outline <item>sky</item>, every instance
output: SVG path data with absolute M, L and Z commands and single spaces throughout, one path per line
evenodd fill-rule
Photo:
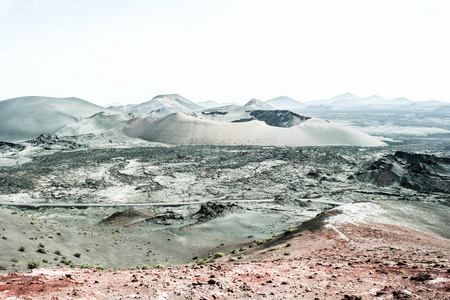
M 124 104 L 145 102 L 160 94 L 177 93 L 195 102 L 211 100 L 244 103 L 253 98 L 265 100 L 285 95 L 300 101 L 326 99 L 348 92 L 364 97 L 376 94 L 389 99 L 405 97 L 415 101 L 434 100 L 450 102 L 450 0 L 379 0 L 375 1 L 323 0 L 310 1 L 286 0 L 96 0 L 0 0 L 0 100 L 24 96 L 77 97 L 98 104 L 118 102 Z

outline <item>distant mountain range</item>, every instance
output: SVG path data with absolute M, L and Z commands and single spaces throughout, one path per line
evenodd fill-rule
M 75 98 L 25 97 L 0 101 L 0 141 L 12 142 L 35 138 L 43 133 L 55 134 L 59 136 L 84 136 L 84 138 L 93 138 L 101 143 L 106 143 L 112 139 L 126 142 L 133 139 L 170 144 L 222 145 L 257 145 L 290 146 L 344 145 L 367 146 L 379 146 L 384 144 L 379 140 L 356 130 L 332 124 L 326 121 L 301 115 L 285 109 L 287 103 L 296 103 L 284 97 L 265 102 L 253 99 L 244 105 L 228 105 L 207 109 L 177 94 L 157 96 L 145 103 L 122 106 L 111 106 L 106 108 Z M 283 109 L 275 109 L 278 102 L 284 104 Z
M 387 99 L 378 95 L 374 95 L 367 97 L 360 97 L 349 92 L 347 93 L 338 95 L 329 99 L 316 100 L 303 102 L 294 99 L 287 96 L 282 96 L 264 101 L 258 100 L 260 109 L 280 109 L 284 110 L 303 111 L 331 110 L 334 111 L 352 111 L 379 110 L 420 112 L 427 111 L 431 111 L 449 106 L 449 103 L 435 100 L 425 101 L 413 101 L 404 97 L 392 99 Z M 199 111 L 205 109 L 209 109 L 239 107 L 245 107 L 248 103 L 244 106 L 240 105 L 236 102 L 231 102 L 221 103 L 211 100 L 204 102 L 193 102 L 177 94 L 171 94 L 167 95 L 159 95 L 148 101 L 140 104 L 120 105 L 107 106 L 108 109 L 127 114 L 131 113 L 145 116 L 154 113 L 161 115 L 165 115 L 176 112 L 188 112 Z M 261 103 L 265 103 L 270 105 L 264 108 Z M 249 102 L 256 100 L 257 99 L 253 99 Z
M 449 106 L 449 103 L 432 100 L 433 101 L 413 101 L 403 97 L 390 100 L 377 95 L 373 95 L 369 97 L 362 98 L 350 93 L 345 93 L 329 99 L 300 102 L 286 96 L 283 96 L 268 100 L 265 102 L 278 109 L 285 109 L 298 110 L 300 109 L 304 111 L 313 110 L 325 110 L 348 111 L 358 111 L 389 110 L 418 111 L 431 110 L 446 106 Z
M 358 112 L 386 111 L 391 112 L 426 113 L 430 116 L 445 116 L 449 114 L 450 104 L 438 101 L 415 102 L 405 98 L 400 98 L 389 100 L 377 95 L 363 98 L 347 93 L 329 99 L 305 102 L 300 102 L 286 96 L 281 96 L 264 102 L 253 98 L 244 105 L 226 103 L 208 102 L 202 106 L 177 94 L 159 95 L 148 101 L 138 104 L 111 106 L 105 108 L 77 98 L 58 98 L 31 96 L 0 101 L 0 141 L 12 142 L 33 139 L 43 133 L 56 134 L 62 136 L 96 135 L 101 139 L 120 139 L 126 142 L 130 139 L 142 139 L 147 141 L 174 144 L 255 145 L 297 146 L 310 145 L 348 145 L 371 146 L 383 144 L 376 139 L 355 130 L 338 126 L 316 118 L 307 117 L 309 113 L 313 115 L 319 111 L 324 116 L 331 111 Z
M 239 103 L 235 102 L 223 102 L 221 103 L 211 100 L 203 102 L 197 102 L 196 104 L 206 109 L 211 108 L 213 108 L 223 106 L 235 105 L 239 105 Z

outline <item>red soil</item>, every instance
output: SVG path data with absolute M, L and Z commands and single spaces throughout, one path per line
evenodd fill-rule
M 450 299 L 450 241 L 409 229 L 388 225 L 373 224 L 360 226 L 346 225 L 338 228 L 349 240 L 344 239 L 333 229 L 298 234 L 278 245 L 273 240 L 268 248 L 252 248 L 242 252 L 247 257 L 238 263 L 228 263 L 228 256 L 221 262 L 202 266 L 190 265 L 164 269 L 105 271 L 66 269 L 36 270 L 28 273 L 0 275 L 0 298 L 16 297 L 22 299 L 130 299 L 240 299 L 244 298 L 279 299 L 301 298 L 306 299 Z

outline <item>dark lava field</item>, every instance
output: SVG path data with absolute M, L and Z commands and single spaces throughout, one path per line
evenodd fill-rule
M 339 204 L 358 202 L 370 203 L 367 212 L 373 220 L 389 217 L 393 223 L 408 226 L 448 238 L 449 186 L 450 163 L 448 158 L 427 154 L 416 155 L 405 146 L 394 145 L 380 148 L 338 147 L 313 147 L 291 148 L 287 147 L 211 146 L 165 146 L 121 148 L 91 148 L 81 145 L 73 150 L 75 144 L 53 139 L 51 143 L 33 146 L 43 150 L 28 163 L 0 168 L 0 202 L 5 205 L 0 211 L 1 259 L 7 271 L 26 269 L 30 260 L 40 261 L 41 267 L 48 267 L 65 265 L 82 267 L 117 268 L 164 264 L 184 264 L 217 252 L 227 252 L 244 243 L 277 235 Z M 76 208 L 76 204 L 130 204 L 199 202 L 203 203 L 222 200 L 272 200 L 268 202 L 191 204 L 184 206 L 140 206 L 130 210 L 126 207 L 92 207 Z M 25 204 L 73 204 L 74 207 L 30 207 Z M 4 149 L 15 145 L 2 145 L 2 151 L 13 151 Z M 361 212 L 355 212 L 355 220 L 360 217 Z M 21 204 L 26 206 L 12 206 L 7 203 Z M 410 217 L 412 212 L 418 216 Z M 71 149 L 64 150 L 70 144 Z

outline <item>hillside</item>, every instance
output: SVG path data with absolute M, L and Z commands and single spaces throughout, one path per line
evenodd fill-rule
M 146 102 L 140 104 L 123 106 L 113 106 L 109 107 L 110 109 L 127 114 L 130 113 L 138 114 L 144 117 L 152 113 L 156 113 L 161 115 L 165 115 L 178 112 L 187 112 L 198 111 L 204 108 L 183 97 L 177 94 L 169 94 L 167 95 L 159 95 Z
M 246 103 L 243 107 L 246 109 L 259 110 L 271 110 L 275 109 L 274 107 L 268 104 L 256 99 L 251 99 L 250 101 Z
M 271 239 L 243 244 L 230 252 L 211 253 L 212 262 L 207 264 L 198 259 L 196 263 L 177 266 L 143 266 L 134 270 L 97 271 L 92 267 L 87 270 L 63 268 L 39 269 L 26 273 L 0 274 L 0 293 L 6 297 L 17 298 L 50 299 L 64 295 L 75 297 L 103 299 L 128 298 L 137 296 L 170 299 L 208 299 L 212 295 L 212 299 L 275 298 L 279 299 L 291 297 L 310 299 L 448 299 L 448 284 L 449 280 L 448 261 L 450 250 L 450 241 L 405 227 L 379 223 L 342 223 L 329 228 L 324 227 L 326 220 L 346 213 L 338 209 L 334 209 Z M 306 228 L 314 222 L 314 227 Z
M 377 139 L 352 129 L 334 125 L 322 120 L 313 118 L 305 120 L 297 125 L 286 128 L 268 125 L 266 122 L 254 119 L 237 119 L 233 121 L 217 121 L 183 113 L 179 113 L 162 117 L 150 116 L 143 119 L 136 119 L 128 123 L 128 127 L 125 131 L 127 135 L 140 138 L 148 141 L 172 144 L 195 145 L 261 145 L 284 146 L 313 146 L 336 145 L 380 146 L 385 145 Z
M 34 138 L 43 133 L 54 133 L 67 125 L 74 124 L 79 120 L 93 115 L 103 111 L 113 115 L 117 113 L 78 98 L 55 98 L 49 97 L 29 96 L 0 101 L 0 140 L 5 141 L 16 141 Z
M 112 111 L 77 98 L 26 97 L 7 100 L 0 102 L 1 131 L 0 140 L 9 142 L 29 139 L 33 139 L 42 134 L 56 134 L 60 136 L 90 136 L 91 144 L 99 143 L 104 144 L 112 140 L 126 143 L 131 139 L 141 139 L 145 141 L 179 145 L 252 145 L 291 146 L 322 146 L 329 145 L 380 146 L 384 144 L 374 138 L 355 130 L 335 125 L 319 119 L 307 117 L 284 110 L 276 110 L 268 104 L 256 99 L 251 100 L 243 106 L 233 105 L 204 110 L 199 106 L 176 94 L 156 96 L 150 101 L 137 105 L 131 105 Z

